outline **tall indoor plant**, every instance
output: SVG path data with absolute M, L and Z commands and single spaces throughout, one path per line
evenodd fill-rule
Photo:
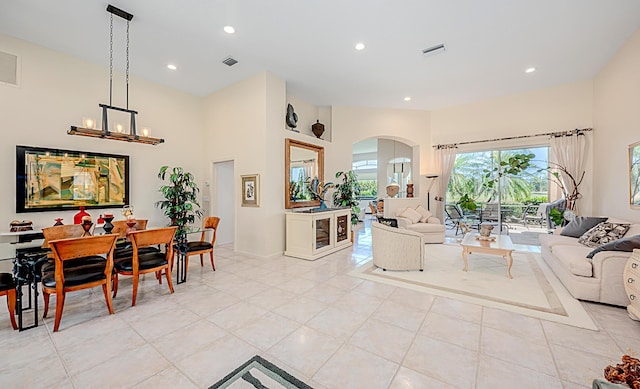
M 162 166 L 157 177 L 163 180 L 168 179 L 168 185 L 161 186 L 160 189 L 165 199 L 157 202 L 155 207 L 160 207 L 164 213 L 170 220 L 172 226 L 178 226 L 177 234 L 183 234 L 185 231 L 185 226 L 194 222 L 196 217 L 200 218 L 203 213 L 198 202 L 198 197 L 199 189 L 192 174 L 179 167 Z
M 358 222 L 358 216 L 360 211 L 359 204 L 357 197 L 359 194 L 359 187 L 356 173 L 352 171 L 343 172 L 341 171 L 336 173 L 335 178 L 337 179 L 342 177 L 342 182 L 335 186 L 335 191 L 333 194 L 333 200 L 334 206 L 347 207 L 351 207 L 351 223 L 355 226 Z

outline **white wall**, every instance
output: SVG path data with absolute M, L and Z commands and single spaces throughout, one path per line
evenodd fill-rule
M 581 128 L 593 128 L 593 81 L 587 80 L 519 94 L 490 99 L 470 104 L 431 111 L 431 140 L 433 144 L 444 144 L 543 133 Z M 583 195 L 580 206 L 581 213 L 588 215 L 593 213 L 593 142 L 589 142 L 585 164 L 586 176 L 580 188 Z M 463 152 L 494 148 L 523 147 L 550 144 L 547 137 L 538 137 L 509 141 L 478 144 L 460 147 L 458 151 Z
M 612 59 L 594 79 L 595 100 L 594 105 L 594 140 L 596 144 L 595 167 L 595 184 L 594 207 L 595 213 L 640 222 L 640 210 L 631 209 L 629 203 L 629 178 L 628 145 L 640 141 L 640 30 L 638 30 L 620 49 Z
M 205 153 L 208 159 L 207 163 L 233 159 L 235 163 L 236 218 L 235 247 L 237 251 L 265 257 L 284 251 L 284 136 L 294 132 L 284 130 L 285 126 L 284 118 L 286 110 L 284 81 L 266 72 L 261 72 L 253 77 L 228 87 L 207 97 L 205 101 Z M 240 199 L 241 175 L 260 174 L 260 207 L 242 207 Z M 212 198 L 212 207 L 215 211 L 217 206 L 215 198 Z
M 202 189 L 203 178 L 201 165 L 202 153 L 203 114 L 202 99 L 134 77 L 130 81 L 130 108 L 138 111 L 137 122 L 139 128 L 150 126 L 153 136 L 165 139 L 165 143 L 155 146 L 67 135 L 70 125 L 82 125 L 82 117 L 92 117 L 99 121 L 101 112 L 98 103 L 108 103 L 108 69 L 33 44 L 0 34 L 0 51 L 18 55 L 21 60 L 21 82 L 19 87 L 0 84 L 0 128 L 3 140 L 0 145 L 0 195 L 4 205 L 0 210 L 0 221 L 4 226 L 1 230 L 8 230 L 8 223 L 14 219 L 32 219 L 36 227 L 51 226 L 55 217 L 63 217 L 65 224 L 72 223 L 72 216 L 78 211 L 25 213 L 15 214 L 15 145 L 47 147 L 130 155 L 131 202 L 138 218 L 150 219 L 150 225 L 166 225 L 168 221 L 154 203 L 162 198 L 158 190 L 162 183 L 156 176 L 161 165 L 180 166 L 193 173 Z M 124 84 L 120 73 L 114 80 L 114 105 L 124 106 Z M 103 210 L 89 210 L 96 218 Z M 116 220 L 122 216 L 115 209 Z
M 413 158 L 414 193 L 416 197 L 420 196 L 420 186 L 423 182 L 417 180 L 418 173 L 424 173 L 429 170 L 430 140 L 430 111 L 351 107 L 334 107 L 332 109 L 332 141 L 331 146 L 327 148 L 325 158 L 325 171 L 332 177 L 335 172 L 351 170 L 352 148 L 354 143 L 370 138 L 381 138 L 398 140 L 416 149 Z M 379 189 L 378 196 L 385 196 L 385 191 Z

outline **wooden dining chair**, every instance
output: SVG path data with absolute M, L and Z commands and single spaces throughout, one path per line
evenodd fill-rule
M 118 238 L 126 238 L 126 232 L 128 228 L 127 224 L 127 220 L 120 220 L 114 221 L 112 223 L 114 227 L 111 232 L 118 235 Z M 146 229 L 148 223 L 148 219 L 136 219 L 136 223 L 133 228 L 137 231 Z
M 171 277 L 171 269 L 173 254 L 173 241 L 177 227 L 169 227 L 165 228 L 135 231 L 129 234 L 133 248 L 133 257 L 121 259 L 115 262 L 116 276 L 114 287 L 114 298 L 117 293 L 118 284 L 117 277 L 118 274 L 133 276 L 133 281 L 132 306 L 135 306 L 136 302 L 140 274 L 153 273 L 157 273 L 164 270 L 169 288 L 171 293 L 173 293 L 173 287 Z M 166 253 L 156 251 L 148 252 L 144 252 L 143 249 L 151 246 L 158 246 L 158 245 L 166 247 Z
M 16 301 L 17 297 L 16 290 L 16 284 L 14 279 L 11 273 L 0 273 L 0 296 L 7 296 L 7 305 L 9 313 L 11 323 L 14 330 L 18 329 L 15 318 Z
M 51 293 L 56 295 L 56 312 L 53 332 L 58 331 L 64 306 L 66 293 L 98 286 L 102 287 L 109 313 L 114 314 L 111 297 L 113 265 L 113 251 L 116 240 L 116 235 L 104 235 L 90 237 L 55 240 L 49 242 L 55 261 L 55 271 L 43 274 L 42 285 L 44 300 L 44 317 L 47 318 L 50 297 Z M 70 268 L 63 265 L 69 261 L 75 261 L 76 266 Z
M 49 241 L 73 238 L 79 238 L 83 236 L 84 230 L 80 224 L 74 224 L 72 225 L 67 225 L 47 227 L 42 229 L 44 241 L 41 247 L 46 249 L 50 249 Z M 39 273 L 42 274 L 54 271 L 55 263 L 54 256 L 51 251 L 47 256 L 51 259 L 43 264 Z M 75 267 L 78 262 L 85 263 L 88 259 L 72 259 L 64 262 L 65 268 Z M 88 260 L 95 263 L 103 262 L 105 258 L 95 257 Z
M 214 272 L 215 270 L 214 256 L 213 252 L 218 226 L 220 222 L 220 217 L 206 217 L 203 223 L 203 230 L 199 241 L 195 241 L 187 242 L 185 261 L 185 275 L 188 271 L 188 262 L 189 256 L 198 255 L 200 256 L 201 267 L 203 267 L 203 258 L 204 254 L 209 253 L 212 268 Z M 213 234 L 210 242 L 205 239 L 207 230 L 213 230 Z

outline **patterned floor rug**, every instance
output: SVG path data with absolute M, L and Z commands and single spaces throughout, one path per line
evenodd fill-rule
M 498 256 L 472 253 L 469 257 L 469 272 L 463 272 L 462 247 L 457 244 L 428 244 L 425 251 L 424 271 L 385 271 L 374 266 L 372 260 L 352 271 L 350 275 L 370 280 L 460 300 L 530 316 L 593 330 L 597 328 L 579 301 L 574 299 L 544 262 L 539 253 L 525 252 L 513 252 L 514 263 L 511 272 L 513 279 L 506 278 L 506 264 L 504 259 Z
M 312 389 L 310 386 L 294 377 L 270 362 L 256 355 L 219 381 L 208 389 L 221 389 L 225 388 L 240 389 L 247 389 L 251 388 L 264 389 L 277 389 L 281 388 L 294 389 Z

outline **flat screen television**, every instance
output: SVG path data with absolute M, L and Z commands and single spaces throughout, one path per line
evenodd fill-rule
M 130 186 L 129 177 L 129 156 L 91 152 L 24 146 L 16 146 L 16 213 L 69 210 L 77 209 L 81 206 L 88 208 L 109 208 L 122 207 L 129 203 Z

